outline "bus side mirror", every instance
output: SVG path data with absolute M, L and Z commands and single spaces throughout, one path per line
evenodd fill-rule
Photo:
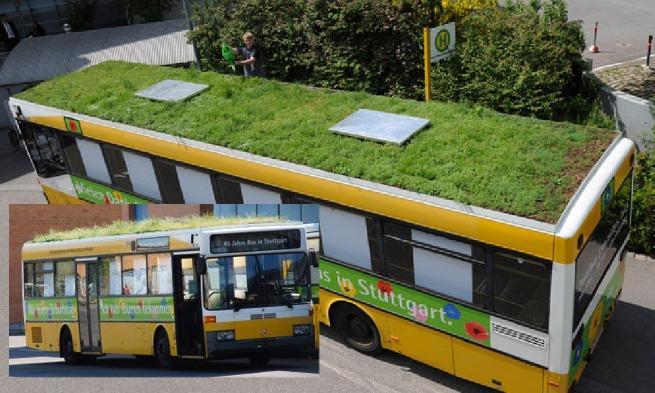
M 197 258 L 196 261 L 196 274 L 201 275 L 202 275 L 206 274 L 207 270 L 207 266 L 206 261 L 204 258 Z
M 319 266 L 318 258 L 316 250 L 312 249 L 309 249 L 309 257 L 310 265 L 315 268 L 318 268 Z

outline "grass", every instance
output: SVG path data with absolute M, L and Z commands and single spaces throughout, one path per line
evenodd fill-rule
M 22 99 L 75 112 L 214 144 L 430 195 L 552 223 L 556 221 L 583 178 L 617 134 L 605 130 L 499 114 L 490 110 L 450 103 L 434 102 L 426 103 L 354 92 L 337 92 L 255 78 L 247 78 L 185 69 L 160 67 L 114 62 L 108 62 L 43 83 L 18 95 Z M 431 126 L 414 136 L 404 147 L 360 140 L 331 133 L 328 128 L 361 107 L 431 119 Z M 164 79 L 178 79 L 211 85 L 209 90 L 185 102 L 177 103 L 154 102 L 135 97 L 133 93 Z
M 85 227 L 75 228 L 71 230 L 62 231 L 50 229 L 48 233 L 37 235 L 32 241 L 32 243 L 40 243 L 65 240 L 82 239 L 95 237 L 152 232 L 183 229 L 214 227 L 222 227 L 226 226 L 271 223 L 279 223 L 284 221 L 277 217 L 231 217 L 221 218 L 210 215 L 204 215 L 202 216 L 189 216 L 178 218 L 155 218 L 139 221 L 115 221 L 110 224 L 101 226 Z

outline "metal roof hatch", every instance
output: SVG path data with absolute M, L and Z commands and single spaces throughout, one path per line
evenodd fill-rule
M 134 94 L 138 97 L 144 98 L 157 101 L 176 102 L 185 100 L 202 92 L 208 88 L 209 86 L 205 84 L 200 84 L 187 82 L 176 80 L 171 80 L 167 79 L 150 86 L 147 88 L 137 92 Z
M 414 117 L 366 109 L 359 109 L 341 121 L 330 128 L 332 132 L 359 138 L 402 145 L 406 142 L 419 131 L 429 125 L 429 120 L 421 118 Z

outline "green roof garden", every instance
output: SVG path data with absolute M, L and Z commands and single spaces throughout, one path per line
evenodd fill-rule
M 247 78 L 188 69 L 150 66 L 119 62 L 108 62 L 48 81 L 17 95 L 20 99 L 66 110 L 312 167 L 331 172 L 551 223 L 556 221 L 590 169 L 617 135 L 612 131 L 506 115 L 489 110 L 455 103 L 424 102 L 352 92 L 333 91 L 257 78 Z M 329 128 L 357 110 L 365 108 L 430 119 L 430 126 L 418 133 L 402 146 L 363 140 L 332 133 Z M 175 103 L 158 102 L 136 97 L 134 93 L 166 78 L 208 84 L 208 90 L 186 101 Z
M 177 218 L 163 217 L 165 218 L 153 218 L 137 221 L 115 221 L 106 225 L 98 225 L 91 227 L 81 227 L 63 231 L 51 229 L 49 232 L 35 236 L 31 243 L 41 243 L 66 240 L 82 239 L 107 236 L 145 233 L 198 228 L 219 227 L 260 224 L 277 223 L 281 223 L 285 221 L 277 217 L 218 217 L 210 215 L 203 215 L 201 216 L 188 216 Z

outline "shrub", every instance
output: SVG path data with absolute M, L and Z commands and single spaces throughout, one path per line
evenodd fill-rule
M 66 4 L 68 11 L 69 22 L 73 31 L 82 31 L 92 28 L 96 10 L 97 0 L 66 0 Z
M 163 20 L 164 14 L 172 8 L 173 0 L 119 0 L 119 4 L 124 8 L 129 23 L 141 22 L 154 22 Z
M 651 140 L 647 145 L 645 150 L 639 154 L 635 171 L 633 198 L 632 227 L 631 237 L 628 247 L 631 251 L 646 254 L 655 258 L 655 140 Z M 655 127 L 653 136 L 655 139 Z
M 581 104 L 572 99 L 579 97 L 586 103 L 585 97 L 579 96 L 583 89 L 581 50 L 584 46 L 584 38 L 579 25 L 567 21 L 566 7 L 562 0 L 553 0 L 547 3 L 533 1 L 528 5 L 509 3 L 507 8 L 482 10 L 465 18 L 458 31 L 457 54 L 452 58 L 435 66 L 433 76 L 433 96 L 439 99 L 462 101 L 480 104 L 503 112 L 549 119 L 564 120 L 571 111 Z
M 503 9 L 496 8 L 496 0 L 248 0 L 237 2 L 222 0 L 208 0 L 195 7 L 196 28 L 189 36 L 199 48 L 201 68 L 230 73 L 220 54 L 221 43 L 239 47 L 243 31 L 252 31 L 265 52 L 264 68 L 268 76 L 276 79 L 344 90 L 361 90 L 375 94 L 421 99 L 423 95 L 422 27 L 437 16 L 441 22 L 458 20 L 458 55 L 433 66 L 433 95 L 436 99 L 468 102 L 513 114 L 604 126 L 612 126 L 598 109 L 596 88 L 583 81 L 581 51 L 584 47 L 584 38 L 579 24 L 569 23 L 564 0 L 531 0 L 528 5 L 509 0 Z
M 377 94 L 390 94 L 414 98 L 421 97 L 422 75 L 421 27 L 424 23 L 420 12 L 402 12 L 389 1 L 367 0 L 248 0 L 237 2 L 214 0 L 195 7 L 194 17 L 198 26 L 189 35 L 199 49 L 202 68 L 228 73 L 227 64 L 220 59 L 220 44 L 224 42 L 233 47 L 242 44 L 241 37 L 244 31 L 252 31 L 263 48 L 265 56 L 264 68 L 269 77 L 287 81 L 295 81 L 330 88 L 349 90 L 362 90 Z

